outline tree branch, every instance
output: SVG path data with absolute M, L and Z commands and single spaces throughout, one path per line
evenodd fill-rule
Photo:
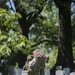
M 15 13 L 15 9 L 14 11 L 11 1 L 9 0 L 9 1 L 11 8 L 9 9 L 12 9 Z
M 50 40 L 43 40 L 41 41 L 36 44 L 31 46 L 32 47 L 34 47 L 44 42 L 46 42 L 50 43 Z

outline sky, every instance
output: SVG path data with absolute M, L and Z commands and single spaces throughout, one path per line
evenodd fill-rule
M 13 10 L 16 12 L 15 6 L 14 5 L 13 0 L 10 0 L 10 2 L 7 2 L 6 5 L 8 5 L 11 9 L 11 5 L 12 5 Z M 12 9 L 11 12 L 13 12 Z M 10 4 L 10 3 L 11 3 L 11 4 Z

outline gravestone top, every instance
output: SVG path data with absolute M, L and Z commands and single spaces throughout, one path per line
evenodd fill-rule
M 55 73 L 55 75 L 64 75 L 64 72 L 61 70 L 57 70 Z
M 58 70 L 62 70 L 62 66 L 56 66 L 56 72 Z
M 71 72 L 70 75 L 75 75 L 75 72 Z
M 1 75 L 2 75 L 1 71 L 0 74 Z
M 66 75 L 70 75 L 70 68 L 65 67 L 64 69 L 63 67 L 63 70 Z

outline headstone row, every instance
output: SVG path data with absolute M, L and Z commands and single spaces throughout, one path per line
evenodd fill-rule
M 26 70 L 25 70 L 18 68 L 13 67 L 15 66 L 10 66 L 9 71 L 10 71 L 10 75 L 28 75 L 28 71 Z M 45 68 L 44 71 L 44 75 L 50 75 L 50 69 Z M 0 75 L 1 75 L 1 74 L 0 73 Z
M 67 67 L 62 69 L 62 66 L 57 66 L 56 68 L 55 75 L 75 75 L 75 72 L 71 72 L 70 74 L 70 69 L 68 68 Z M 10 75 L 28 75 L 28 72 L 25 70 L 18 68 L 13 67 L 15 66 L 11 66 L 10 69 Z M 45 68 L 44 71 L 44 75 L 50 75 L 50 69 Z M 0 73 L 0 75 L 2 75 L 2 73 Z
M 62 71 L 62 66 L 57 66 L 56 69 L 55 75 L 75 75 L 75 72 L 71 72 L 70 74 L 70 68 L 65 67 L 67 68 L 63 68 L 63 69 Z

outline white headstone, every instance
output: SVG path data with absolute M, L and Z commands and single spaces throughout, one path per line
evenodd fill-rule
M 22 70 L 22 75 L 28 75 L 28 71 L 24 70 L 23 72 Z
M 70 73 L 70 75 L 75 75 L 75 72 L 71 72 L 73 73 Z
M 1 71 L 0 74 L 1 75 L 2 75 Z
M 64 68 L 63 70 L 65 74 L 66 75 L 70 75 L 70 68 L 66 68 L 68 67 Z
M 22 73 L 22 69 L 19 68 L 15 68 L 16 73 L 15 71 L 16 75 L 21 75 Z
M 15 75 L 14 68 L 14 66 L 10 66 L 9 69 L 10 75 Z
M 62 70 L 62 66 L 57 66 L 56 68 L 56 72 L 58 70 Z
M 50 69 L 45 68 L 44 71 L 44 75 L 50 75 Z
M 21 75 L 22 73 L 22 69 L 18 68 L 13 67 L 15 66 L 10 66 L 9 71 L 10 71 L 10 75 Z
M 64 75 L 64 72 L 61 70 L 57 70 L 55 73 L 55 75 Z

